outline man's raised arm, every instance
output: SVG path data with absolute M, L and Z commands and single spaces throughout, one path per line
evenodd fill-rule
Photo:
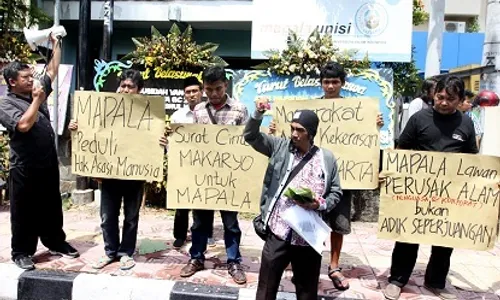
M 61 43 L 59 39 L 51 34 L 50 39 L 53 46 L 52 55 L 52 56 L 47 67 L 47 71 L 46 72 L 52 81 L 54 80 L 58 73 L 60 63 L 61 59 Z

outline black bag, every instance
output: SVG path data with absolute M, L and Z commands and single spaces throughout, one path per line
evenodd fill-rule
M 264 225 L 264 221 L 262 220 L 262 216 L 260 213 L 258 216 L 253 219 L 253 223 L 254 229 L 256 233 L 262 240 L 266 241 L 268 233 L 267 230 Z
M 278 201 L 281 196 L 283 192 L 287 187 L 287 186 L 312 157 L 317 152 L 319 147 L 313 146 L 306 156 L 297 164 L 291 172 L 280 193 L 276 201 Z M 266 241 L 268 234 L 268 230 L 265 224 L 261 214 L 254 218 L 252 222 L 256 233 L 262 240 Z M 270 214 L 272 213 L 272 209 L 269 213 Z

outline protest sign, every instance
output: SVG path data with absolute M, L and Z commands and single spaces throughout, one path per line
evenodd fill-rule
M 268 159 L 253 149 L 244 141 L 243 134 L 244 126 L 231 126 L 188 124 L 172 124 L 173 134 L 169 138 L 168 166 L 170 175 L 167 182 L 167 208 L 220 210 L 256 213 L 260 211 L 260 204 L 263 176 L 268 163 Z
M 274 101 L 280 100 L 310 100 L 322 98 L 324 94 L 321 84 L 319 75 L 280 75 L 270 72 L 262 70 L 234 70 L 234 86 L 233 91 L 234 97 L 244 104 L 252 116 L 255 109 L 255 99 L 259 97 L 267 97 L 271 103 L 271 107 L 274 107 Z M 377 98 L 379 102 L 378 109 L 382 115 L 384 124 L 380 129 L 380 149 L 394 148 L 395 130 L 397 123 L 396 101 L 393 96 L 393 73 L 392 69 L 363 69 L 354 73 L 348 72 L 345 84 L 341 87 L 340 96 L 345 98 L 360 97 Z M 272 111 L 269 111 L 264 117 L 262 125 L 267 127 L 271 121 Z
M 163 106 L 163 98 L 131 94 L 102 93 L 83 91 L 76 91 L 74 98 L 74 106 L 73 118 L 78 124 L 78 130 L 72 134 L 72 170 L 74 174 L 99 178 L 111 178 L 137 180 L 161 181 L 163 177 L 163 158 L 164 150 L 159 144 L 159 138 L 164 135 L 165 121 L 165 114 Z
M 296 110 L 309 109 L 316 112 L 320 121 L 319 127 L 315 139 L 315 144 L 332 151 L 338 161 L 338 171 L 343 189 L 375 189 L 378 185 L 379 158 L 380 152 L 379 135 L 376 123 L 378 111 L 378 99 L 362 97 L 358 98 L 325 99 L 309 100 L 276 100 L 273 107 L 275 121 L 277 125 L 277 136 L 290 137 L 289 125 Z
M 480 107 L 480 113 L 476 114 L 476 118 L 482 121 L 482 125 L 484 132 L 481 139 L 480 148 L 480 153 L 484 155 L 500 156 L 500 137 L 498 134 L 498 128 L 500 128 L 500 106 L 496 106 L 492 107 Z
M 395 150 L 387 150 L 383 156 L 383 176 L 385 180 L 381 187 L 378 237 L 410 243 L 421 243 L 441 246 L 482 250 L 492 249 L 498 234 L 497 229 L 499 210 L 500 191 L 497 185 L 500 180 L 500 158 L 496 157 L 467 154 L 460 154 Z

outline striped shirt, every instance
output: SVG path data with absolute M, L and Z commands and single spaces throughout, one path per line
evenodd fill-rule
M 231 98 L 226 93 L 227 100 L 223 107 L 216 111 L 212 104 L 208 101 L 200 103 L 195 107 L 193 111 L 193 115 L 194 123 L 201 124 L 212 124 L 207 109 L 210 109 L 214 118 L 219 125 L 245 125 L 249 117 L 248 111 L 245 105 L 238 101 Z

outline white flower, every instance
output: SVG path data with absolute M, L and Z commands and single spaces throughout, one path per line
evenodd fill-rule
M 304 53 L 303 52 L 299 52 L 298 55 L 299 58 L 303 58 L 304 57 Z
M 316 41 L 316 37 L 315 36 L 311 36 L 309 39 L 310 42 L 315 42 Z
M 327 52 L 328 49 L 326 48 L 328 47 L 322 46 L 320 48 L 320 52 Z
M 297 68 L 295 64 L 293 64 L 289 66 L 288 70 L 293 73 L 295 72 L 296 68 Z

